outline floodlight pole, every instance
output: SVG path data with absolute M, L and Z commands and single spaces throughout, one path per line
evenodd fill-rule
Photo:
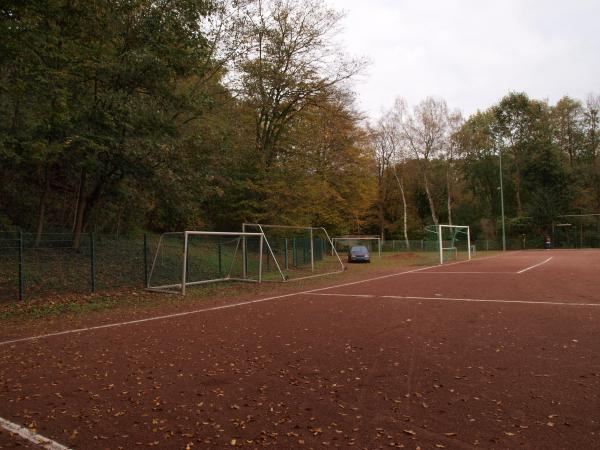
M 500 185 L 501 207 L 501 212 L 502 234 L 502 250 L 506 252 L 506 245 L 505 222 L 504 199 L 503 187 L 502 164 L 502 151 L 499 145 L 498 149 L 499 153 L 499 175 Z

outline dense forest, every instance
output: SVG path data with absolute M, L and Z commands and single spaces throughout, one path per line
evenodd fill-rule
M 22 229 L 40 234 L 51 231 L 82 232 L 121 233 L 191 229 L 239 230 L 243 221 L 327 226 L 334 234 L 379 234 L 388 239 L 420 239 L 425 225 L 440 223 L 471 224 L 476 238 L 497 239 L 501 206 L 499 185 L 502 172 L 504 205 L 510 233 L 544 234 L 561 215 L 600 213 L 600 97 L 591 95 L 586 99 L 562 98 L 554 105 L 519 92 L 509 92 L 494 105 L 467 118 L 448 107 L 443 99 L 429 97 L 413 107 L 400 98 L 379 120 L 369 121 L 356 108 L 352 81 L 363 72 L 367 62 L 349 56 L 336 44 L 335 35 L 342 17 L 317 0 L 294 1 L 288 0 L 50 0 L 2 3 L 0 17 L 0 230 Z

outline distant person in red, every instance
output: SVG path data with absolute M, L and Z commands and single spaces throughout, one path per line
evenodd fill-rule
M 549 236 L 546 236 L 545 239 L 544 243 L 544 247 L 547 251 L 548 250 L 551 248 L 551 241 Z

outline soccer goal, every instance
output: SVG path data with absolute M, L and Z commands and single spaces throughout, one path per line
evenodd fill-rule
M 148 277 L 147 289 L 157 291 L 175 293 L 185 295 L 186 287 L 202 284 L 226 281 L 237 281 L 258 282 L 262 281 L 263 246 L 265 241 L 263 234 L 258 232 L 225 232 L 186 231 L 162 234 L 157 245 Z
M 467 260 L 471 260 L 472 254 L 472 249 L 470 237 L 470 230 L 469 226 L 448 225 L 439 225 L 435 227 L 437 238 L 437 247 L 439 254 L 439 260 L 440 264 L 450 261 Z
M 381 258 L 382 245 L 380 236 L 341 236 L 341 237 L 332 237 L 333 247 L 339 252 L 346 252 L 353 246 L 363 245 L 372 253 L 376 253 Z
M 263 281 L 284 281 L 304 279 L 342 272 L 345 268 L 325 228 L 321 227 L 311 227 L 249 223 L 245 223 L 241 226 L 244 232 L 254 232 L 263 234 L 264 238 L 263 271 Z M 243 247 L 247 253 L 253 252 L 253 248 L 246 243 Z

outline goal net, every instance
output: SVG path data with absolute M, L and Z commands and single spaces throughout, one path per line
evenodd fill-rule
M 371 254 L 376 254 L 381 258 L 381 250 L 382 246 L 380 237 L 374 236 L 344 236 L 340 237 L 333 237 L 332 239 L 333 245 L 339 253 L 347 253 L 352 246 L 365 246 Z
M 152 262 L 148 277 L 147 289 L 157 291 L 186 294 L 186 287 L 202 284 L 223 281 L 238 281 L 261 282 L 262 270 L 264 236 L 260 233 L 185 231 L 184 232 L 164 233 L 160 238 Z M 244 242 L 247 248 L 244 253 Z
M 244 223 L 242 229 L 246 232 L 260 233 L 264 235 L 263 257 L 263 281 L 282 281 L 295 280 L 320 276 L 341 272 L 344 270 L 344 266 L 326 230 L 321 227 L 311 227 L 276 225 L 272 225 L 253 223 Z M 246 245 L 244 247 L 250 254 L 255 250 L 250 246 Z

